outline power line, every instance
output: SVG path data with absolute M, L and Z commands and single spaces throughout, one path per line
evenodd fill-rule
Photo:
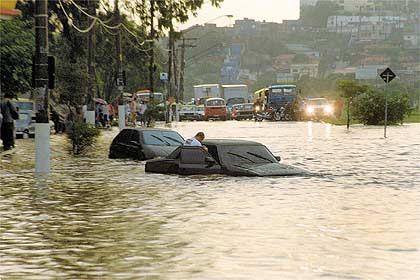
M 68 20 L 71 26 L 79 32 L 82 33 L 87 33 L 95 26 L 97 19 L 94 19 L 90 25 L 87 29 L 82 29 L 78 27 L 73 23 L 73 19 L 68 15 L 62 4 L 61 0 L 58 0 L 60 6 L 64 14 Z

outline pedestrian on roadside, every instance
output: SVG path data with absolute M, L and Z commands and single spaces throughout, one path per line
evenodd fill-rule
M 139 111 L 140 117 L 141 122 L 142 126 L 146 126 L 147 122 L 146 113 L 147 109 L 147 105 L 145 101 L 142 101 L 140 107 Z
M 137 99 L 135 96 L 130 103 L 130 120 L 135 128 L 136 125 L 137 115 Z
M 3 116 L 3 120 L 1 126 L 1 139 L 3 143 L 4 150 L 9 150 L 15 146 L 14 137 L 15 139 L 14 130 L 14 120 L 20 119 L 19 118 L 18 110 L 12 102 L 13 95 L 9 93 L 6 93 L 3 100 L 0 105 L 0 110 Z
M 102 125 L 104 128 L 108 128 L 109 126 L 109 109 L 108 104 L 103 104 L 102 106 L 102 110 L 103 116 Z

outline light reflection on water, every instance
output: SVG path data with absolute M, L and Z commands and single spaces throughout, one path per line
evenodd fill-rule
M 279 279 L 418 279 L 420 275 L 420 125 L 392 127 L 386 140 L 381 138 L 382 127 L 354 127 L 347 133 L 345 128 L 315 123 L 298 123 L 210 122 L 206 123 L 180 123 L 172 127 L 187 138 L 202 130 L 211 138 L 244 138 L 264 143 L 277 155 L 281 155 L 284 161 L 316 173 L 320 176 L 279 178 L 236 178 L 221 176 L 203 176 L 180 177 L 144 173 L 144 163 L 107 159 L 108 145 L 117 131 L 105 132 L 99 142 L 100 148 L 88 157 L 71 158 L 66 152 L 65 139 L 60 136 L 52 138 L 53 159 L 51 176 L 47 179 L 35 179 L 33 173 L 33 140 L 19 140 L 16 153 L 0 157 L 0 276 L 5 279 Z

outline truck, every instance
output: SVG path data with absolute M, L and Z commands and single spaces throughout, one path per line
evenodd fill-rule
M 254 102 L 256 110 L 256 116 L 259 116 L 260 119 L 268 119 L 276 121 L 287 120 L 298 120 L 300 112 L 300 106 L 298 92 L 296 85 L 292 84 L 274 84 L 266 88 L 262 89 L 254 93 Z
M 196 104 L 199 105 L 203 105 L 205 100 L 208 98 L 212 98 L 221 97 L 221 93 L 219 84 L 203 84 L 201 85 L 195 85 L 194 88 L 194 99 Z
M 248 90 L 248 86 L 243 84 L 240 84 L 236 85 L 223 85 L 221 86 L 222 90 L 222 94 L 221 96 L 226 102 L 227 109 L 228 111 L 228 115 L 230 115 L 231 111 L 233 105 L 239 104 L 243 104 L 248 102 L 249 95 Z

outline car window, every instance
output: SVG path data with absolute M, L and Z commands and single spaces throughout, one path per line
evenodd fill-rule
M 23 124 L 28 123 L 31 118 L 31 115 L 29 114 L 19 113 L 19 119 L 16 120 L 16 124 Z
M 224 146 L 222 156 L 223 154 L 223 161 L 228 164 L 255 164 L 272 163 L 276 163 L 277 161 L 269 150 L 265 146 L 259 145 L 248 145 L 242 146 Z
M 183 144 L 184 140 L 181 135 L 174 131 L 157 131 L 159 130 L 153 131 L 154 130 L 150 131 L 144 131 L 143 134 L 143 140 L 144 144 L 148 145 L 165 146 L 179 146 Z
M 125 129 L 121 131 L 114 140 L 113 143 L 128 143 L 130 140 L 131 130 L 129 129 Z
M 28 102 L 20 101 L 15 103 L 15 106 L 19 108 L 19 110 L 34 110 L 34 103 L 32 102 Z
M 196 147 L 198 148 L 183 148 L 180 155 L 181 163 L 188 164 L 204 164 L 205 162 L 205 155 L 206 157 L 204 150 L 200 147 Z
M 207 101 L 206 106 L 224 106 L 225 104 L 224 100 L 220 99 L 216 99 L 218 100 L 213 100 Z
M 139 143 L 140 139 L 139 135 L 139 131 L 135 130 L 132 130 L 129 137 L 130 140 L 128 141 L 133 141 L 137 143 Z

